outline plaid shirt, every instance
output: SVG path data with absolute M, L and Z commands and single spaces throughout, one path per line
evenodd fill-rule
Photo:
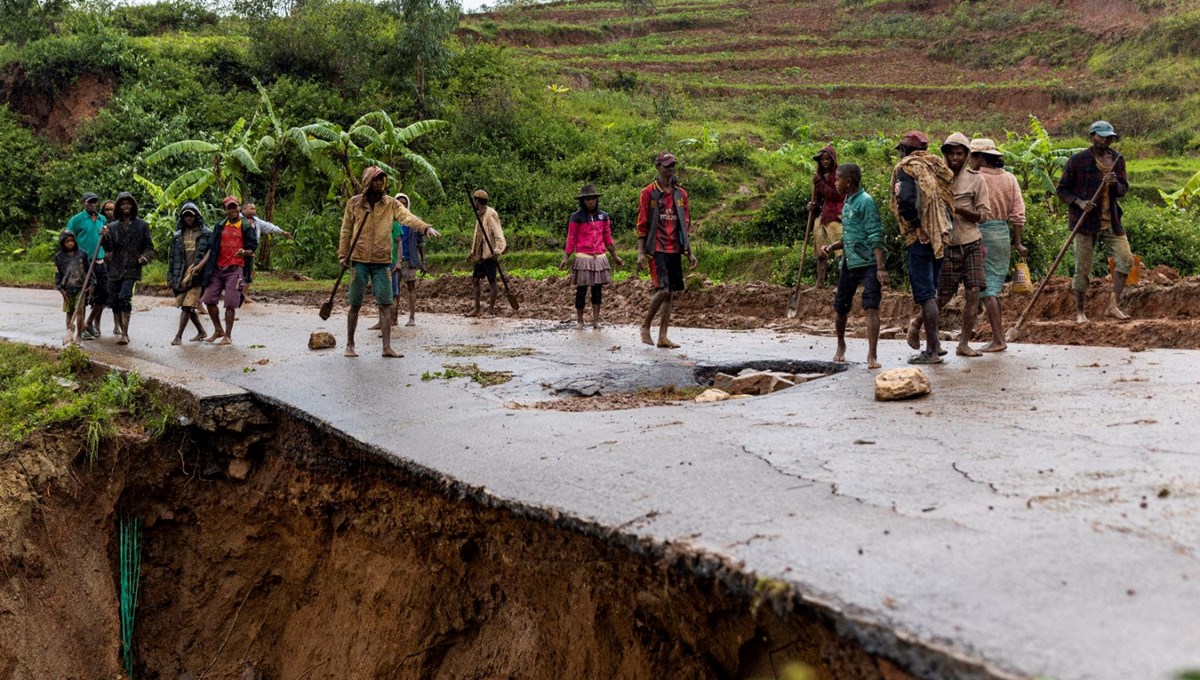
M 1104 174 L 1096 163 L 1092 150 L 1090 148 L 1073 155 L 1067 162 L 1057 188 L 1057 194 L 1059 198 L 1070 205 L 1069 214 L 1072 225 L 1081 217 L 1083 211 L 1074 204 L 1075 200 L 1091 200 L 1101 186 Z M 1113 169 L 1117 177 L 1117 184 L 1110 190 L 1111 233 L 1118 236 L 1125 234 L 1121 221 L 1122 211 L 1118 204 L 1118 199 L 1126 194 L 1129 188 L 1124 158 L 1115 151 L 1109 151 L 1116 160 Z M 1079 228 L 1079 234 L 1098 234 L 1101 228 L 1100 211 L 1101 201 L 1097 200 L 1097 209 L 1090 213 Z

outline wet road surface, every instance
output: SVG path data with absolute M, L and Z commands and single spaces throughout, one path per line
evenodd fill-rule
M 788 581 L 810 602 L 839 614 L 843 631 L 933 677 L 941 655 L 977 662 L 993 677 L 1166 678 L 1200 662 L 1200 353 L 1182 350 L 1146 351 L 1014 344 L 1008 353 L 928 367 L 934 395 L 914 402 L 875 403 L 872 375 L 863 365 L 766 397 L 720 403 L 581 413 L 512 409 L 511 404 L 551 398 L 549 387 L 599 380 L 604 388 L 689 379 L 697 365 L 768 359 L 830 359 L 833 339 L 758 331 L 675 330 L 671 336 L 684 347 L 670 352 L 641 345 L 631 326 L 582 331 L 560 323 L 418 315 L 418 326 L 397 331 L 398 361 L 380 358 L 378 336 L 360 324 L 357 359 L 343 359 L 344 316 L 321 322 L 313 308 L 253 305 L 241 311 L 233 346 L 169 345 L 179 313 L 164 299 L 138 297 L 128 347 L 118 347 L 109 334 L 84 346 L 93 357 L 215 393 L 244 389 L 298 409 L 408 465 L 482 489 L 499 503 L 547 510 L 635 535 L 721 556 L 762 577 Z M 59 295 L 51 291 L 2 289 L 0 336 L 55 345 L 62 336 Z M 511 383 L 485 388 L 464 380 L 421 380 L 450 362 L 513 372 Z M 532 348 L 528 356 L 440 356 L 427 347 L 483 343 L 502 349 Z M 884 368 L 899 367 L 910 351 L 901 341 L 879 343 Z M 307 350 L 311 330 L 333 331 L 340 345 L 335 350 Z M 902 652 L 884 629 L 935 653 Z M 866 341 L 851 339 L 848 357 L 862 362 Z

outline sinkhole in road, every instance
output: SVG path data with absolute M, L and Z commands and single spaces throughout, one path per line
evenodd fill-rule
M 748 373 L 769 373 L 784 378 L 794 376 L 793 384 L 798 384 L 829 376 L 846 370 L 848 365 L 829 361 L 796 359 L 756 359 L 727 362 L 673 362 L 634 366 L 612 367 L 579 376 L 574 376 L 546 386 L 549 392 L 557 397 L 596 397 L 637 394 L 652 391 L 686 395 L 711 387 L 723 376 L 744 376 Z

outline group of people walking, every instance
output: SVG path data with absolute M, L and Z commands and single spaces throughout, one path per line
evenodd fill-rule
M 945 353 L 939 337 L 939 313 L 962 288 L 964 304 L 957 355 L 967 357 L 1006 350 L 999 294 L 1008 275 L 1014 249 L 1022 258 L 1028 251 L 1022 239 L 1026 218 L 1021 189 L 992 140 L 952 133 L 940 147 L 941 156 L 930 153 L 928 136 L 916 130 L 905 133 L 896 147 L 900 157 L 891 176 L 889 205 L 899 224 L 915 309 L 906 338 L 919 353 L 909 358 L 911 364 L 940 364 Z M 234 325 L 252 279 L 254 255 L 264 234 L 292 235 L 256 215 L 255 207 L 229 195 L 222 202 L 225 218 L 209 229 L 194 202 L 181 206 L 169 253 L 167 280 L 181 313 L 173 345 L 180 345 L 189 323 L 197 332 L 190 340 L 231 344 Z M 112 309 L 119 344 L 128 344 L 132 293 L 154 251 L 150 230 L 131 194 L 124 192 L 102 206 L 94 193 L 83 195 L 83 211 L 71 218 L 60 239 L 55 282 L 63 296 L 69 333 L 86 340 L 100 337 L 99 320 L 106 305 Z M 361 192 L 346 202 L 336 255 L 344 271 L 351 271 L 345 356 L 356 357 L 356 329 L 368 287 L 378 305 L 383 357 L 403 356 L 391 346 L 392 327 L 398 323 L 397 300 L 402 287 L 407 289 L 410 326 L 415 324 L 415 278 L 425 265 L 425 238 L 441 234 L 411 212 L 407 195 L 387 195 L 387 173 L 373 165 L 362 172 Z M 874 199 L 862 187 L 862 169 L 854 163 L 841 163 L 832 144 L 817 153 L 810 210 L 816 215 L 817 287 L 824 287 L 830 261 L 840 251 L 834 300 L 838 361 L 845 361 L 845 331 L 854 296 L 862 289 L 862 306 L 867 317 L 868 367 L 878 368 L 879 307 L 888 278 L 882 225 Z M 1070 205 L 1075 247 L 1077 321 L 1085 323 L 1084 304 L 1095 246 L 1102 242 L 1116 261 L 1109 315 L 1127 319 L 1118 306 L 1124 281 L 1133 265 L 1118 202 L 1128 189 L 1123 158 L 1110 145 L 1119 138 L 1111 125 L 1100 120 L 1088 129 L 1093 146 L 1070 157 L 1058 186 L 1058 196 Z M 674 296 L 685 289 L 684 261 L 694 270 L 689 196 L 677 180 L 675 155 L 664 151 L 654 158 L 656 178 L 640 192 L 637 222 L 637 269 L 648 269 L 653 293 L 640 327 L 641 342 L 661 348 L 678 348 L 668 335 Z M 601 193 L 589 183 L 577 194 L 578 208 L 568 218 L 566 243 L 560 267 L 570 271 L 578 328 L 585 328 L 585 311 L 590 298 L 592 328 L 599 328 L 604 286 L 612 281 L 612 264 L 625 265 L 615 250 L 610 215 L 600 208 Z M 482 281 L 489 283 L 489 312 L 496 314 L 498 259 L 508 249 L 501 222 L 484 189 L 472 193 L 476 224 L 468 259 L 473 266 L 474 306 L 468 316 L 482 315 Z M 983 311 L 991 328 L 991 340 L 977 350 L 971 346 L 976 318 Z M 81 293 L 90 297 L 91 313 L 74 314 Z M 207 310 L 213 333 L 206 330 L 200 314 L 201 305 Z

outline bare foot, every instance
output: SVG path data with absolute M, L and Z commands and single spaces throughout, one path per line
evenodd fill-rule
M 659 348 L 674 349 L 681 346 L 664 337 L 661 337 L 658 341 L 656 346 Z
M 176 336 L 170 344 L 173 346 L 178 346 L 182 344 L 182 339 L 180 336 Z
M 845 363 L 845 353 L 846 349 L 845 345 L 839 344 L 837 347 L 837 349 L 832 361 L 836 363 Z
M 872 356 L 868 356 L 867 361 L 867 368 L 870 370 L 878 369 L 883 366 L 878 362 L 877 358 Z
M 201 332 L 195 336 L 190 339 L 191 342 L 203 342 L 207 337 L 207 333 Z
M 592 324 L 592 329 L 595 330 L 599 330 L 601 329 L 601 325 L 597 322 Z
M 405 326 L 410 327 L 415 326 L 415 319 L 410 317 L 405 325 Z
M 129 345 L 129 340 L 128 336 L 122 335 L 118 339 L 116 344 L 121 345 Z
M 1118 320 L 1128 320 L 1130 317 L 1126 314 L 1116 305 L 1109 305 L 1111 306 L 1105 311 L 1108 316 Z
M 493 317 L 497 316 L 500 314 L 497 309 L 498 308 L 492 307 L 488 310 L 487 314 L 488 316 Z
M 1076 323 L 1081 325 L 1089 323 L 1089 320 L 1083 312 L 1079 312 L 1076 316 Z
M 1004 352 L 1007 348 L 1006 342 L 993 340 L 986 345 L 980 348 L 979 352 L 989 353 Z
M 218 345 L 231 345 L 232 343 L 231 337 L 224 335 Z
M 474 310 L 465 314 L 466 317 L 481 317 L 481 310 L 478 308 Z
M 584 330 L 585 328 L 585 324 L 581 321 L 577 323 L 577 330 Z
M 346 357 L 358 357 L 358 354 L 356 353 L 354 345 L 347 345 L 343 355 Z
M 211 344 L 224 337 L 224 332 L 215 332 L 212 336 L 208 337 L 206 342 Z
M 979 357 L 983 355 L 966 344 L 960 344 L 956 349 L 956 355 L 966 357 Z
M 641 327 L 641 341 L 645 344 L 650 345 L 654 344 L 649 327 Z
M 382 356 L 386 358 L 403 358 L 404 355 L 397 352 L 391 348 L 385 348 L 382 353 Z
M 375 324 L 367 328 L 367 330 L 381 330 L 381 323 L 377 321 Z
M 914 320 L 910 320 L 907 333 L 907 344 L 913 349 L 920 349 L 920 326 L 915 319 Z

